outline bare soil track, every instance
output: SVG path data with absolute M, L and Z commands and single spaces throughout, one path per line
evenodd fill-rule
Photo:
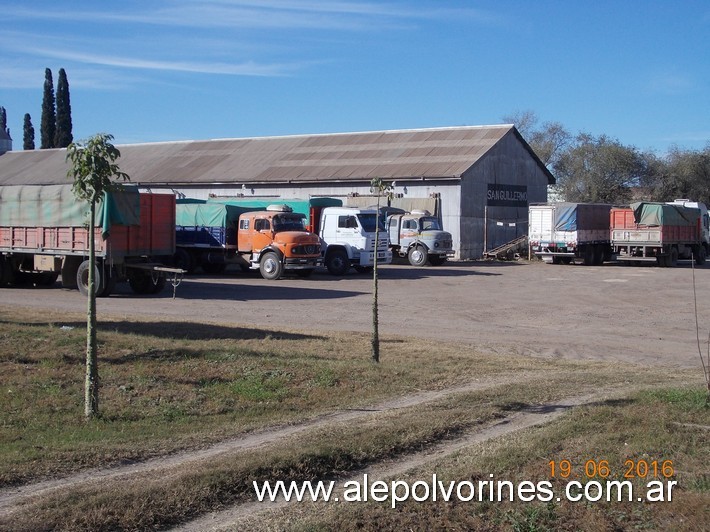
M 700 336 L 705 344 L 710 324 L 710 267 L 693 269 L 686 263 L 676 268 L 608 264 L 592 267 L 521 262 L 448 263 L 439 267 L 416 268 L 406 265 L 386 265 L 379 271 L 380 329 L 382 333 L 461 342 L 502 352 L 580 359 L 592 359 L 690 368 L 700 366 L 696 336 L 693 276 L 695 280 L 701 329 Z M 320 271 L 308 279 L 288 278 L 269 282 L 255 275 L 229 271 L 221 276 L 189 276 L 177 287 L 175 299 L 170 285 L 160 296 L 136 296 L 123 284 L 112 297 L 99 300 L 98 314 L 130 318 L 137 316 L 173 320 L 189 327 L 190 321 L 291 329 L 311 333 L 334 330 L 367 332 L 371 329 L 372 278 L 352 272 L 341 279 Z M 78 292 L 61 289 L 58 284 L 50 288 L 17 288 L 0 290 L 0 305 L 19 305 L 33 308 L 85 312 L 85 300 Z

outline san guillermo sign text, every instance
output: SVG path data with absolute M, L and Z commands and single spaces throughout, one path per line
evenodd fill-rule
M 519 185 L 513 185 L 491 184 L 489 182 L 487 193 L 487 205 L 492 206 L 524 207 L 528 207 L 528 197 L 527 186 Z

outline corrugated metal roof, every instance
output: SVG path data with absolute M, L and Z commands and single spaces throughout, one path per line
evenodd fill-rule
M 439 179 L 459 177 L 482 157 L 486 152 L 511 131 L 520 136 L 512 125 L 495 125 L 446 128 L 252 138 L 117 145 L 122 154 L 117 164 L 136 184 L 231 183 L 265 184 L 269 183 L 371 180 L 374 176 L 386 179 L 402 179 L 411 177 Z M 67 182 L 66 149 L 13 152 L 0 155 L 0 184 L 58 184 Z

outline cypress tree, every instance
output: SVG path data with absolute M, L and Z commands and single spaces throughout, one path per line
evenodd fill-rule
M 4 107 L 0 106 L 0 129 L 9 135 L 9 130 L 7 127 L 7 117 L 6 110 Z
M 35 150 L 35 133 L 34 128 L 31 121 L 31 117 L 29 113 L 24 114 L 23 139 L 23 150 Z
M 67 147 L 73 140 L 72 131 L 71 110 L 69 88 L 65 70 L 61 68 L 58 75 L 56 98 L 56 130 L 54 140 L 54 147 L 61 148 Z
M 43 97 L 40 132 L 41 140 L 40 149 L 54 148 L 56 127 L 55 100 L 52 73 L 50 69 L 46 67 L 45 72 L 45 77 Z

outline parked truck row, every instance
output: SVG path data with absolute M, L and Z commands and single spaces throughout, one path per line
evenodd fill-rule
M 671 202 L 639 202 L 626 206 L 614 206 L 605 204 L 557 203 L 531 205 L 529 209 L 529 243 L 531 253 L 550 263 L 567 263 L 579 261 L 586 265 L 597 265 L 609 260 L 647 262 L 652 261 L 663 267 L 675 266 L 679 259 L 694 259 L 698 265 L 704 264 L 710 245 L 710 221 L 705 204 L 682 199 Z
M 118 282 L 126 281 L 137 294 L 159 293 L 166 284 L 167 276 L 193 272 L 198 267 L 208 273 L 220 273 L 231 263 L 245 270 L 258 270 L 265 279 L 279 279 L 286 271 L 306 278 L 321 264 L 333 275 L 343 275 L 351 268 L 364 272 L 371 270 L 376 258 L 380 264 L 390 263 L 394 254 L 405 257 L 415 266 L 442 264 L 453 252 L 451 235 L 441 229 L 439 219 L 425 212 L 388 212 L 370 208 L 347 207 L 337 198 L 312 198 L 305 200 L 246 199 L 242 198 L 176 199 L 174 194 L 140 192 L 136 186 L 122 186 L 105 195 L 93 223 L 88 220 L 88 206 L 74 197 L 70 185 L 36 186 L 0 186 L 0 286 L 24 283 L 52 285 L 61 276 L 62 286 L 88 292 L 89 239 L 94 238 L 96 258 L 96 291 L 99 296 L 109 296 Z

